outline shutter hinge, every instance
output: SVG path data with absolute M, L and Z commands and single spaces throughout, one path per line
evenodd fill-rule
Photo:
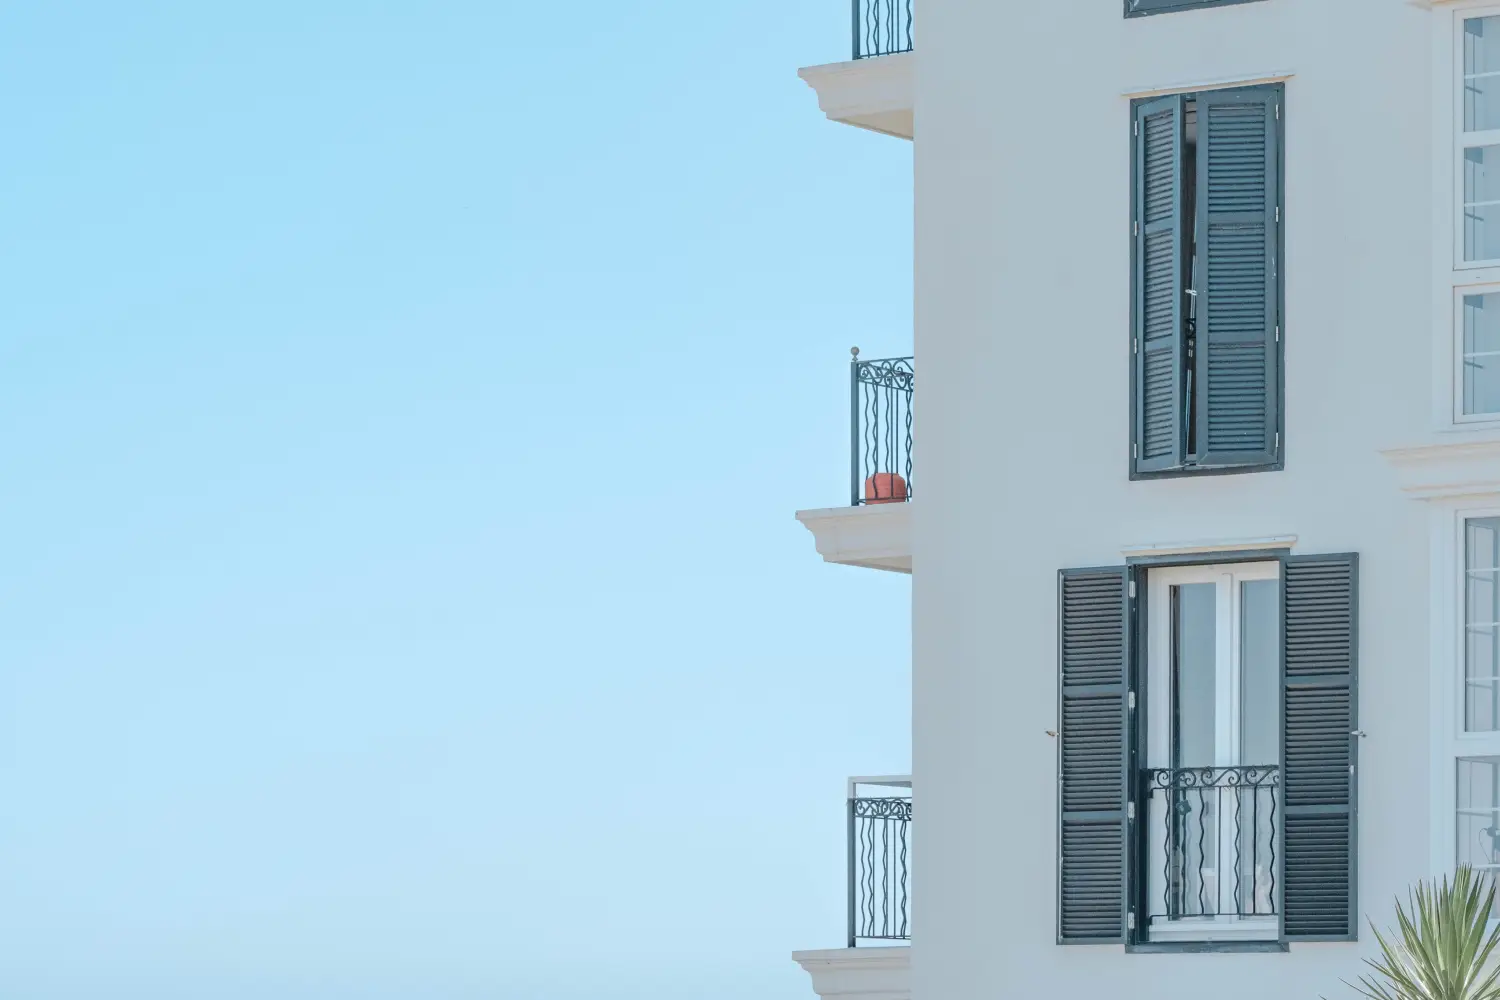
M 1138 337 L 1132 337 L 1132 349 L 1133 353 L 1139 353 Z
M 1138 118 L 1133 121 L 1133 134 L 1137 136 L 1139 135 L 1139 120 Z
M 1127 913 L 1126 925 L 1127 923 L 1127 929 L 1134 930 L 1136 926 L 1136 919 L 1135 912 L 1132 910 Z
M 1131 599 L 1135 599 L 1137 595 L 1136 584 L 1135 580 L 1131 579 L 1128 584 L 1128 594 Z M 1133 691 L 1131 695 L 1132 699 L 1132 706 L 1134 696 Z
M 1278 204 L 1275 209 L 1275 220 L 1278 224 L 1280 221 L 1280 208 Z
M 1275 106 L 1275 119 L 1279 121 L 1280 114 L 1279 116 L 1280 109 L 1278 102 Z
M 1135 802 L 1133 801 L 1127 803 L 1127 819 L 1131 821 L 1135 820 L 1136 813 Z
M 1275 342 L 1279 343 L 1280 338 L 1279 325 L 1275 326 Z
M 1133 236 L 1139 236 L 1140 229 L 1139 228 L 1139 221 L 1134 219 L 1133 224 Z
M 1136 698 L 1136 694 L 1133 690 L 1128 692 L 1128 707 L 1131 712 L 1135 711 L 1137 702 Z
M 1275 448 L 1279 450 L 1279 442 L 1280 436 L 1279 431 L 1275 433 Z
M 1132 455 L 1134 458 L 1138 458 L 1138 444 L 1134 443 L 1132 445 Z

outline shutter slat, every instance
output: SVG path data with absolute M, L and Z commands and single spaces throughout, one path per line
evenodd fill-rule
M 1196 436 L 1197 464 L 1205 466 L 1267 465 L 1276 462 L 1279 378 L 1275 332 L 1279 305 L 1273 265 L 1277 242 L 1275 213 L 1278 190 L 1279 155 L 1274 107 L 1280 91 L 1271 87 L 1207 92 L 1197 96 L 1199 194 L 1196 221 L 1198 302 L 1195 377 L 1198 395 Z
M 1133 373 L 1136 411 L 1133 419 L 1134 469 L 1138 472 L 1164 471 L 1183 464 L 1182 382 L 1184 377 L 1183 344 L 1183 201 L 1184 99 L 1176 95 L 1141 104 L 1136 110 L 1135 217 L 1137 224 L 1134 253 Z
M 1283 938 L 1287 940 L 1356 940 L 1356 743 L 1351 734 L 1357 727 L 1357 556 L 1345 555 L 1290 557 L 1285 564 L 1284 634 L 1283 737 Z
M 1058 939 L 1060 943 L 1119 941 L 1124 938 L 1126 751 L 1125 577 L 1123 568 L 1062 571 L 1059 581 L 1059 813 Z

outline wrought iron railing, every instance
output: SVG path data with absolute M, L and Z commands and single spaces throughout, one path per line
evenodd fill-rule
M 1278 913 L 1277 869 L 1279 856 L 1280 767 L 1254 766 L 1152 769 L 1145 772 L 1149 837 L 1147 865 L 1151 883 L 1150 915 L 1154 922 L 1211 917 L 1275 917 Z
M 850 778 L 848 798 L 848 947 L 855 948 L 861 943 L 910 941 L 911 782 L 910 777 Z
M 914 359 L 910 357 L 861 361 L 858 347 L 852 349 L 851 382 L 851 505 L 903 502 L 912 497 L 912 443 L 914 376 Z
M 853 58 L 858 59 L 913 51 L 913 0 L 852 0 Z

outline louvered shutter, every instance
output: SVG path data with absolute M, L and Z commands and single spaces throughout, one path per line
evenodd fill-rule
M 1196 461 L 1199 466 L 1265 465 L 1276 462 L 1279 388 L 1277 328 L 1279 305 L 1277 271 L 1279 176 L 1278 118 L 1281 88 L 1260 88 L 1202 92 L 1197 98 L 1197 251 L 1194 274 L 1197 290 L 1197 349 L 1193 364 L 1197 410 L 1195 434 Z
M 1181 466 L 1183 458 L 1183 226 L 1183 97 L 1176 95 L 1140 104 L 1136 110 L 1134 218 L 1134 308 L 1132 342 L 1134 372 L 1133 467 L 1137 473 L 1157 472 Z
M 1283 707 L 1283 939 L 1291 941 L 1356 940 L 1356 824 L 1357 668 L 1357 557 L 1353 554 L 1288 558 L 1284 565 Z
M 1125 933 L 1125 880 L 1127 849 L 1126 698 L 1127 686 L 1125 569 L 1063 570 L 1059 582 L 1059 869 L 1058 942 L 1066 944 L 1123 941 Z

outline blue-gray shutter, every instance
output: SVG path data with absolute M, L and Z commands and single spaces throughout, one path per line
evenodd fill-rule
M 1123 941 L 1126 931 L 1127 786 L 1126 741 L 1127 724 L 1126 575 L 1123 567 L 1061 571 L 1059 578 L 1059 808 L 1058 943 L 1069 944 Z
M 1357 940 L 1356 818 L 1357 814 L 1357 638 L 1358 634 L 1357 559 L 1356 554 L 1287 557 L 1284 566 L 1282 825 L 1284 852 L 1282 863 L 1283 940 L 1291 941 Z
M 1280 90 L 1277 86 L 1203 92 L 1197 96 L 1197 257 L 1194 277 L 1197 287 L 1197 349 L 1194 364 L 1194 392 L 1197 397 L 1195 439 L 1196 465 L 1209 466 L 1273 465 L 1278 455 L 1279 408 L 1278 280 L 1279 126 Z
M 1135 112 L 1133 260 L 1133 307 L 1132 341 L 1134 405 L 1132 443 L 1133 470 L 1138 473 L 1158 472 L 1181 466 L 1184 446 L 1183 393 L 1184 364 L 1183 355 L 1184 262 L 1183 241 L 1184 100 L 1179 94 L 1139 104 Z

